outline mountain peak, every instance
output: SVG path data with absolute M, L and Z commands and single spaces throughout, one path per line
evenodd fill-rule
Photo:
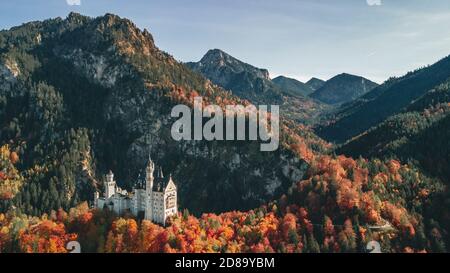
M 132 21 L 114 14 L 108 13 L 102 16 L 92 19 L 88 17 L 84 17 L 74 13 L 69 15 L 71 18 L 75 18 L 77 20 L 88 20 L 86 23 L 86 29 L 84 29 L 85 37 L 89 37 L 93 40 L 89 43 L 93 42 L 100 45 L 105 44 L 112 43 L 123 53 L 130 54 L 139 52 L 146 56 L 148 56 L 153 53 L 157 53 L 158 51 L 154 43 L 153 37 L 146 29 L 142 30 L 135 25 Z M 104 41 L 100 43 L 99 41 Z
M 101 22 L 107 23 L 105 24 L 110 27 L 116 25 L 122 24 L 128 27 L 129 28 L 137 28 L 137 27 L 134 23 L 129 20 L 125 18 L 121 18 L 120 16 L 114 14 L 108 13 L 104 14 L 106 15 L 96 18 Z
M 92 20 L 92 18 L 87 16 L 85 16 L 75 12 L 70 12 L 67 17 L 66 20 L 71 23 L 81 24 L 87 21 Z
M 204 57 L 218 57 L 222 58 L 227 57 L 232 57 L 229 54 L 222 50 L 215 48 L 217 49 L 212 49 L 208 50 Z
M 304 83 L 295 79 L 286 77 L 284 76 L 279 76 L 271 80 L 275 83 L 275 84 L 279 86 L 281 89 L 289 91 L 290 94 L 305 96 L 307 96 L 314 92 L 314 90 L 310 87 Z
M 68 20 L 70 20 L 78 18 L 87 18 L 89 17 L 79 14 L 81 13 L 74 12 L 70 12 L 67 17 Z
M 220 49 L 211 49 L 206 53 L 198 63 L 189 63 L 188 65 L 195 70 L 201 71 L 205 74 L 211 74 L 205 71 L 214 71 L 218 72 L 218 70 L 223 69 L 227 69 L 233 74 L 248 73 L 253 75 L 258 78 L 262 78 L 265 80 L 270 80 L 270 78 L 268 70 L 255 67 L 251 65 L 241 61 Z
M 339 104 L 348 102 L 353 100 L 367 93 L 379 85 L 371 81 L 360 76 L 353 75 L 348 73 L 342 73 L 337 75 L 326 82 L 324 85 L 310 96 L 321 101 L 328 104 Z
M 308 81 L 307 80 L 306 85 L 310 87 L 313 91 L 320 89 L 325 83 L 326 82 L 322 80 L 314 77 Z
M 322 81 L 324 80 L 314 77 L 313 77 L 307 82 L 314 81 Z
M 127 29 L 137 29 L 137 26 L 128 19 L 122 18 L 115 14 L 107 13 L 105 15 L 93 18 L 91 17 L 85 16 L 75 12 L 70 12 L 66 18 L 66 21 L 71 24 L 80 25 L 87 23 L 92 23 L 100 29 L 98 30 L 103 30 L 109 27 L 122 25 L 126 27 L 120 27 L 120 32 Z
M 339 78 L 346 78 L 350 79 L 363 78 L 363 77 L 347 73 L 344 72 L 344 73 L 339 74 L 332 78 L 332 79 Z
M 228 62 L 238 61 L 234 58 L 225 52 L 219 49 L 210 49 L 203 57 L 200 61 L 201 64 L 206 65 L 204 64 L 223 66 Z
M 271 80 L 276 81 L 287 80 L 291 80 L 299 82 L 301 82 L 297 80 L 292 78 L 286 77 L 282 75 L 279 76 Z

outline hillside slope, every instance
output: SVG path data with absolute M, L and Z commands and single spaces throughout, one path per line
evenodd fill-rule
M 354 102 L 344 106 L 333 116 L 329 118 L 333 121 L 330 124 L 323 126 L 317 130 L 318 134 L 327 140 L 339 143 L 342 143 L 378 124 L 393 115 L 399 113 L 413 101 L 417 99 L 436 86 L 446 81 L 450 76 L 450 57 L 446 57 L 433 65 L 411 72 L 400 78 L 392 78 Z
M 1 144 L 10 143 L 10 149 L 18 153 L 20 160 L 17 166 L 24 175 L 24 185 L 18 194 L 0 202 L 0 210 L 6 210 L 13 205 L 25 213 L 39 215 L 52 209 L 69 208 L 83 200 L 92 200 L 94 190 L 102 187 L 102 175 L 111 169 L 115 172 L 120 187 L 131 189 L 149 154 L 163 167 L 166 173 L 172 173 L 178 187 L 181 207 L 187 207 L 194 213 L 252 208 L 279 195 L 302 176 L 307 164 L 290 149 L 290 145 L 301 140 L 304 153 L 310 151 L 308 141 L 290 131 L 282 131 L 281 148 L 274 152 L 262 153 L 258 142 L 188 141 L 175 142 L 171 136 L 171 126 L 175 120 L 170 115 L 172 106 L 182 103 L 191 106 L 194 96 L 203 95 L 205 104 L 242 104 L 246 103 L 193 71 L 156 47 L 150 32 L 139 30 L 131 21 L 109 14 L 95 19 L 72 13 L 65 19 L 56 19 L 26 24 L 0 33 L 1 70 L 0 109 Z
M 450 163 L 450 144 L 448 140 L 450 136 L 450 128 L 448 123 L 450 116 L 450 82 L 447 81 L 428 92 L 423 96 L 409 105 L 402 113 L 392 116 L 385 121 L 350 141 L 338 149 L 337 152 L 356 157 L 360 156 L 369 157 L 395 157 L 404 161 L 413 160 L 417 162 L 429 173 L 439 177 L 446 181 L 450 180 L 450 173 L 447 167 Z

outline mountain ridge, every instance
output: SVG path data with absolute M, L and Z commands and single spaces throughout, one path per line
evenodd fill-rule
M 314 90 L 310 87 L 304 83 L 295 79 L 286 77 L 284 76 L 279 76 L 271 80 L 282 89 L 290 91 L 291 94 L 303 96 L 307 96 L 314 92 Z
M 320 88 L 324 85 L 326 81 L 313 77 L 304 84 L 308 85 L 313 91 L 315 91 Z
M 222 50 L 215 49 L 209 50 L 199 62 L 190 62 L 185 64 L 191 69 L 201 74 L 215 84 L 225 89 L 231 91 L 233 95 L 249 101 L 256 105 L 260 104 L 267 105 L 280 105 L 281 113 L 283 116 L 301 123 L 314 122 L 322 112 L 328 109 L 327 105 L 287 89 L 283 89 L 272 81 L 269 76 L 269 72 L 265 69 L 261 69 L 241 61 Z
M 342 143 L 352 138 L 387 119 L 388 117 L 398 113 L 411 102 L 423 95 L 431 89 L 445 81 L 450 75 L 450 57 L 446 57 L 429 66 L 410 72 L 399 78 L 391 78 L 373 90 L 353 102 L 343 106 L 339 109 L 330 118 L 332 122 L 319 127 L 316 131 L 319 135 L 329 141 Z
M 315 91 L 309 96 L 313 98 L 329 104 L 341 104 L 350 102 L 360 97 L 369 92 L 379 84 L 377 84 L 367 79 L 360 76 L 353 75 L 346 73 L 342 73 L 335 76 L 329 80 L 324 83 L 324 85 Z
M 392 116 L 381 123 L 349 141 L 337 149 L 337 153 L 355 157 L 362 156 L 367 158 L 374 157 L 396 157 L 403 161 L 407 161 L 412 159 L 418 162 L 421 167 L 429 173 L 439 177 L 444 181 L 450 180 L 450 172 L 448 172 L 446 167 L 450 162 L 449 154 L 450 145 L 444 140 L 449 138 L 450 133 L 447 129 L 450 112 L 450 79 L 434 88 L 418 99 L 414 101 L 400 113 Z

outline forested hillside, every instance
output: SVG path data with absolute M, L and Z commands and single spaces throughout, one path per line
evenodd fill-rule
M 446 181 L 450 181 L 450 173 L 448 167 L 450 163 L 450 128 L 449 124 L 450 116 L 450 83 L 447 81 L 426 93 L 426 94 L 409 105 L 401 114 L 395 115 L 389 118 L 384 122 L 347 143 L 338 149 L 337 153 L 356 157 L 360 156 L 367 157 L 395 157 L 400 159 L 405 162 L 412 160 L 418 163 L 423 169 L 431 174 L 439 177 Z
M 150 153 L 167 173 L 171 173 L 178 185 L 181 206 L 190 208 L 192 212 L 214 211 L 218 212 L 236 209 L 249 209 L 282 194 L 292 183 L 301 177 L 306 167 L 305 160 L 294 155 L 291 145 L 298 144 L 302 154 L 309 155 L 312 149 L 321 149 L 320 141 L 308 130 L 282 131 L 280 149 L 273 153 L 260 154 L 258 142 L 176 142 L 171 138 L 170 131 L 173 121 L 170 116 L 171 107 L 180 103 L 191 105 L 194 97 L 203 95 L 205 105 L 249 104 L 203 78 L 156 47 L 150 32 L 140 30 L 130 21 L 111 14 L 97 18 L 91 18 L 72 13 L 66 18 L 29 23 L 0 33 L 1 71 L 2 82 L 0 90 L 0 138 L 2 146 L 8 144 L 7 150 L 17 155 L 15 166 L 22 178 L 2 180 L 2 187 L 20 180 L 9 190 L 2 190 L 8 196 L 0 204 L 0 210 L 5 211 L 13 206 L 23 213 L 38 215 L 61 208 L 67 210 L 82 201 L 91 201 L 95 190 L 102 190 L 102 175 L 110 170 L 114 170 L 120 186 L 130 190 Z M 5 167 L 11 163 L 2 160 Z M 308 140 L 301 135 L 309 135 Z
M 411 72 L 400 78 L 392 78 L 354 102 L 343 106 L 333 115 L 329 117 L 331 121 L 317 129 L 318 134 L 327 140 L 338 143 L 343 143 L 350 139 L 379 124 L 391 116 L 399 113 L 412 102 L 422 96 L 427 92 L 438 85 L 444 83 L 450 76 L 450 57 L 446 57 L 433 65 Z
M 254 252 L 311 253 L 362 252 L 370 240 L 380 241 L 383 252 L 445 252 L 448 238 L 445 229 L 449 219 L 448 208 L 437 212 L 435 208 L 442 207 L 441 198 L 443 187 L 439 182 L 423 176 L 414 169 L 395 161 L 379 161 L 355 160 L 344 157 L 320 157 L 313 161 L 304 179 L 293 185 L 287 194 L 277 201 L 247 212 L 229 212 L 221 214 L 205 214 L 198 218 L 191 215 L 186 210 L 171 220 L 166 228 L 145 221 L 139 222 L 129 215 L 119 218 L 108 211 L 89 210 L 85 203 L 67 213 L 62 210 L 54 211 L 40 218 L 33 218 L 11 212 L 0 215 L 0 252 L 66 252 L 65 245 L 69 240 L 78 240 L 83 247 L 82 252 L 221 252 Z

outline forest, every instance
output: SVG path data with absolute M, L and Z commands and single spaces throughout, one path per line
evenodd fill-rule
M 381 241 L 383 252 L 447 252 L 448 238 L 445 233 L 448 226 L 442 226 L 438 223 L 449 223 L 449 209 L 440 202 L 450 202 L 449 196 L 445 195 L 444 186 L 438 181 L 423 176 L 416 169 L 393 160 L 387 161 L 358 159 L 343 157 L 320 156 L 313 160 L 304 180 L 293 185 L 289 191 L 278 200 L 246 212 L 233 211 L 221 214 L 206 213 L 199 217 L 195 217 L 185 210 L 170 220 L 165 228 L 145 220 L 138 220 L 130 215 L 119 216 L 108 210 L 90 209 L 86 201 L 66 212 L 62 208 L 39 217 L 32 217 L 11 210 L 4 214 L 0 214 L 0 252 L 66 252 L 66 243 L 76 239 L 83 247 L 82 252 L 167 252 L 195 253 L 212 252 L 226 253 L 249 252 L 310 253 L 363 252 L 368 241 L 374 240 Z M 445 208 L 437 213 L 435 208 Z

